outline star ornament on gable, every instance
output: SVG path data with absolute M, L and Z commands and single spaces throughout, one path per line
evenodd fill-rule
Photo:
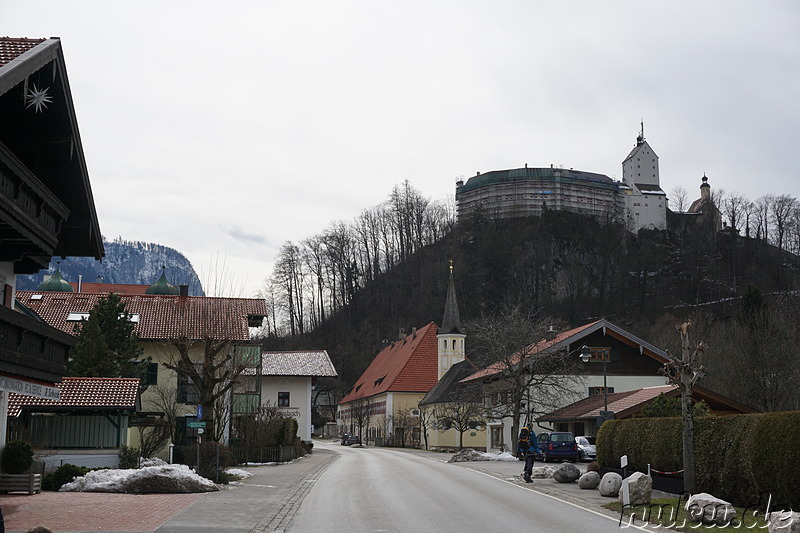
M 53 98 L 47 94 L 49 88 L 40 89 L 34 84 L 32 89 L 28 91 L 26 109 L 33 106 L 37 114 L 47 107 L 47 105 L 53 102 Z

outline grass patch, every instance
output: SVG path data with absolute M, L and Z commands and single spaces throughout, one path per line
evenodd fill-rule
M 707 524 L 692 520 L 688 517 L 684 509 L 687 500 L 676 498 L 655 498 L 647 505 L 640 505 L 626 508 L 622 520 L 622 525 L 644 525 L 659 526 L 685 532 L 708 530 L 731 531 L 753 530 L 765 531 L 767 524 L 763 511 L 750 507 L 744 508 L 736 507 L 737 515 L 729 524 L 722 526 Z M 613 502 L 603 506 L 619 514 L 623 504 L 619 502 Z

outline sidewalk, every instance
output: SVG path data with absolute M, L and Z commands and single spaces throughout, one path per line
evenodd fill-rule
M 58 533 L 109 532 L 156 532 L 160 533 L 273 531 L 283 529 L 316 479 L 335 457 L 333 453 L 321 449 L 312 454 L 288 464 L 242 467 L 255 475 L 218 492 L 195 494 L 114 494 L 83 492 L 45 492 L 35 495 L 12 494 L 0 496 L 0 505 L 4 513 L 6 533 L 24 533 L 34 526 L 43 525 Z

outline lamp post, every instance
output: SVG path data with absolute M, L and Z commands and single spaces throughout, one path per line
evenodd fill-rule
M 603 373 L 604 383 L 603 387 L 604 403 L 604 410 L 600 412 L 601 423 L 610 417 L 611 413 L 608 412 L 607 391 L 607 362 L 605 356 L 602 361 L 603 365 Z M 590 348 L 586 345 L 583 345 L 581 349 L 580 359 L 585 363 L 589 362 L 591 358 Z

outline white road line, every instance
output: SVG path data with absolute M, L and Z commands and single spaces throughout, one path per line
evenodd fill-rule
M 541 492 L 535 490 L 504 479 L 498 478 L 490 474 L 473 468 L 467 467 L 467 469 L 480 474 L 511 485 L 520 489 L 530 491 L 569 505 L 586 511 L 614 522 L 619 523 L 619 519 L 611 517 L 607 515 L 579 505 L 569 501 Z M 622 528 L 633 528 L 638 530 L 651 532 L 654 531 L 643 526 L 639 526 L 623 522 Z

